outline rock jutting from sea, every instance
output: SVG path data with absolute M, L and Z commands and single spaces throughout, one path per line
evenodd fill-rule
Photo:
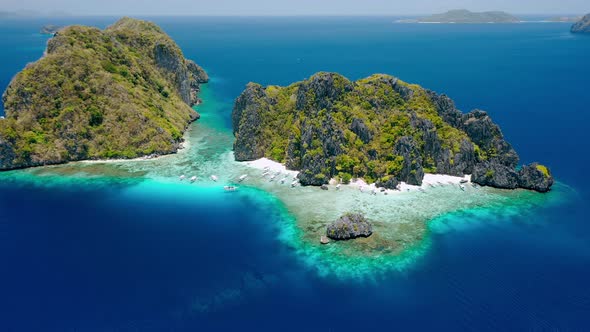
M 548 168 L 537 163 L 518 168 L 519 156 L 504 138 L 500 129 L 485 111 L 477 110 L 464 114 L 457 109 L 450 98 L 388 75 L 378 74 L 353 82 L 338 74 L 321 72 L 308 79 L 285 87 L 265 86 L 250 82 L 236 101 L 232 115 L 234 138 L 234 156 L 237 161 L 250 161 L 265 157 L 285 164 L 288 169 L 297 170 L 301 184 L 320 186 L 336 178 L 347 184 L 351 178 L 361 178 L 385 188 L 395 188 L 401 181 L 413 185 L 421 185 L 425 172 L 461 176 L 473 174 L 472 181 L 478 184 L 509 189 L 522 188 L 545 192 L 550 190 L 554 178 Z
M 571 27 L 571 32 L 574 33 L 590 33 L 590 14 L 588 14 L 583 17 Z
M 207 73 L 193 61 L 185 59 L 178 45 L 156 25 L 150 22 L 128 18 L 124 18 L 104 30 L 82 26 L 72 26 L 61 29 L 48 41 L 45 55 L 38 61 L 29 65 L 14 77 L 3 95 L 6 118 L 0 121 L 0 170 L 65 163 L 69 161 L 118 158 L 129 159 L 143 156 L 175 153 L 180 146 L 189 123 L 200 117 L 191 107 L 198 103 L 199 85 L 208 81 Z
M 354 213 L 347 213 L 328 225 L 326 229 L 326 236 L 331 239 L 336 240 L 345 240 L 354 239 L 360 237 L 368 237 L 372 235 L 373 231 L 372 225 L 370 224 L 362 214 Z

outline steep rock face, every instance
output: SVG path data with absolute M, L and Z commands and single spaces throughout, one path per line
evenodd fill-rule
M 507 189 L 514 189 L 519 187 L 520 181 L 518 173 L 512 168 L 497 162 L 484 162 L 475 166 L 471 179 L 471 181 L 481 185 Z
M 505 141 L 499 127 L 491 119 L 486 112 L 479 110 L 475 110 L 463 116 L 463 128 L 472 141 L 488 153 L 487 157 L 507 166 L 514 168 L 518 163 L 518 156 L 509 143 Z
M 309 80 L 304 82 L 299 86 L 296 99 L 296 108 L 300 110 L 314 110 L 331 109 L 333 104 L 348 91 L 352 90 L 352 83 L 340 75 L 332 73 L 326 73 L 322 72 L 315 75 Z
M 300 152 L 295 152 L 291 158 L 301 158 L 300 172 L 298 177 L 302 185 L 318 185 L 327 184 L 332 176 L 335 165 L 335 157 L 342 153 L 341 146 L 344 141 L 343 133 L 338 127 L 332 117 L 327 115 L 319 127 L 309 122 L 304 122 L 301 138 L 301 142 L 302 146 Z
M 208 80 L 200 67 L 185 58 L 176 44 L 155 24 L 125 17 L 105 30 L 81 26 L 72 26 L 61 29 L 48 42 L 45 56 L 16 75 L 3 95 L 6 119 L 0 121 L 0 151 L 6 152 L 0 159 L 0 170 L 61 163 L 75 160 L 107 158 L 134 158 L 144 155 L 173 153 L 178 149 L 184 131 L 190 122 L 198 118 L 198 114 L 189 107 L 196 102 L 199 84 Z
M 262 113 L 267 112 L 268 110 L 264 101 L 265 95 L 261 85 L 250 83 L 245 90 L 236 101 L 232 114 L 232 119 L 235 125 L 234 132 L 237 136 L 234 146 L 234 155 L 236 160 L 241 161 L 260 159 L 264 156 L 265 149 L 263 137 L 261 133 Z
M 455 106 L 454 102 L 447 96 L 443 94 L 438 95 L 434 92 L 429 90 L 428 94 L 430 98 L 434 104 L 436 110 L 439 115 L 445 122 L 458 129 L 463 129 L 463 115 Z
M 395 188 L 400 181 L 420 186 L 425 172 L 460 176 L 473 173 L 477 183 L 504 188 L 524 187 L 543 192 L 549 181 L 516 172 L 519 156 L 504 138 L 500 129 L 484 111 L 477 110 L 464 114 L 457 110 L 451 99 L 387 75 L 378 74 L 353 82 L 336 73 L 318 73 L 309 79 L 286 87 L 249 85 L 236 102 L 232 119 L 236 140 L 234 146 L 237 160 L 253 160 L 264 156 L 286 164 L 287 168 L 300 171 L 299 178 L 303 185 L 325 185 L 332 177 L 346 180 L 357 177 L 387 188 Z M 529 180 L 520 182 L 520 176 L 528 176 Z
M 351 125 L 350 130 L 356 134 L 365 144 L 370 142 L 372 139 L 373 135 L 367 127 L 363 120 L 362 119 L 354 118 Z
M 548 168 L 542 165 L 535 163 L 531 163 L 533 164 L 523 166 L 519 171 L 519 186 L 522 188 L 533 190 L 541 192 L 545 192 L 549 191 L 554 182 L 553 176 Z
M 424 174 L 422 166 L 422 158 L 416 143 L 412 137 L 406 136 L 402 136 L 396 143 L 394 149 L 394 154 L 403 157 L 402 167 L 397 178 L 401 181 L 414 185 L 421 185 Z
M 333 240 L 345 240 L 354 239 L 360 237 L 369 237 L 372 233 L 372 226 L 363 215 L 350 213 L 341 217 L 337 220 L 327 226 L 326 235 Z
M 571 28 L 571 32 L 574 33 L 590 33 L 590 14 L 587 14 L 579 21 L 574 24 Z

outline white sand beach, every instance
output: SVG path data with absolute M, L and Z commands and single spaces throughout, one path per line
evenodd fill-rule
M 422 185 L 420 186 L 410 185 L 402 181 L 398 187 L 399 190 L 387 190 L 381 191 L 381 188 L 377 188 L 375 183 L 367 183 L 362 179 L 353 179 L 349 184 L 341 186 L 346 186 L 356 188 L 363 192 L 371 193 L 375 191 L 382 192 L 388 194 L 396 194 L 434 187 L 453 185 L 459 185 L 461 181 L 469 183 L 472 175 L 466 175 L 462 177 L 453 176 L 441 174 L 425 174 L 424 176 Z M 288 170 L 285 165 L 267 158 L 261 158 L 253 161 L 245 162 L 247 166 L 261 170 L 267 169 L 271 172 L 280 173 L 294 177 L 300 172 L 296 171 Z M 332 179 L 329 185 L 337 185 L 340 181 L 337 179 Z

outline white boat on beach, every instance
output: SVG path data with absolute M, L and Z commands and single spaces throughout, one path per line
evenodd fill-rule
M 239 177 L 239 182 L 241 182 L 245 180 L 248 176 L 247 174 L 244 174 Z
M 218 177 L 215 175 L 211 175 L 210 178 L 212 181 L 216 182 L 218 181 Z
M 197 176 L 194 176 L 190 178 L 190 181 L 191 183 L 196 181 L 197 180 Z
M 291 187 L 295 187 L 298 183 L 298 181 L 295 181 L 291 182 Z
M 182 181 L 187 177 L 185 175 L 181 175 L 180 177 L 179 175 L 179 180 Z

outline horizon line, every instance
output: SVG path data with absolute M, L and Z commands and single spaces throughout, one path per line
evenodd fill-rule
M 290 17 L 340 17 L 344 18 L 349 17 L 381 17 L 385 18 L 392 17 L 413 17 L 418 16 L 433 15 L 432 13 L 392 14 L 255 14 L 181 14 L 143 14 L 139 13 L 133 14 L 126 13 L 116 14 L 77 14 L 63 13 L 57 14 L 43 13 L 28 15 L 22 15 L 17 12 L 3 12 L 16 15 L 2 18 L 48 18 L 53 17 L 57 18 L 80 17 L 162 17 L 217 17 L 256 18 L 263 17 L 270 18 L 275 17 L 279 18 Z M 547 15 L 558 16 L 583 16 L 586 14 L 580 13 L 512 13 L 506 12 L 513 15 L 536 16 L 543 16 Z

